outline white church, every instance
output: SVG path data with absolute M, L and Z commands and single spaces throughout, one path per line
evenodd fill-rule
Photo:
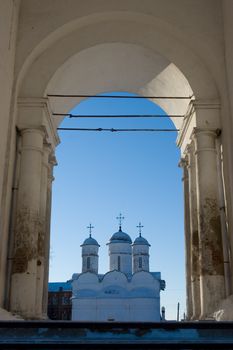
M 161 279 L 161 272 L 150 272 L 149 267 L 149 249 L 150 245 L 146 239 L 141 236 L 141 222 L 139 225 L 139 235 L 133 242 L 128 234 L 122 231 L 121 226 L 121 221 L 122 217 L 120 215 L 120 223 L 118 232 L 114 233 L 107 244 L 109 251 L 109 272 L 102 274 L 98 274 L 98 253 L 100 245 L 91 235 L 92 226 L 90 224 L 90 236 L 82 243 L 82 273 L 75 273 L 72 277 L 72 320 L 79 321 L 106 322 L 157 322 L 161 321 L 160 304 L 160 290 L 165 290 L 165 281 Z

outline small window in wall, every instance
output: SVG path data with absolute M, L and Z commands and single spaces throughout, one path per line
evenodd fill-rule
M 119 272 L 121 267 L 120 264 L 121 266 L 120 256 L 118 256 L 118 262 L 117 260 L 118 264 L 118 270 Z
M 142 257 L 139 257 L 139 268 L 142 268 Z
M 90 257 L 87 257 L 87 269 L 90 269 Z

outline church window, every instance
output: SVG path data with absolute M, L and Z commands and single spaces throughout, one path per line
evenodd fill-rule
M 142 268 L 142 257 L 139 257 L 139 268 Z
M 90 257 L 87 257 L 87 269 L 90 269 Z
M 121 267 L 120 264 L 121 266 L 120 256 L 118 256 L 118 262 L 117 260 L 118 266 L 118 270 L 119 272 Z

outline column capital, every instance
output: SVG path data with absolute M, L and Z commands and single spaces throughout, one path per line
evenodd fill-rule
M 44 127 L 26 127 L 19 130 L 19 134 L 21 135 L 20 152 L 29 151 L 35 151 L 39 152 L 43 155 L 43 143 L 46 136 L 46 131 Z
M 180 162 L 178 164 L 179 167 L 183 169 L 183 175 L 182 180 L 183 182 L 188 180 L 188 169 L 189 163 L 188 165 L 188 160 L 187 156 L 182 158 L 181 158 Z
M 46 129 L 42 126 L 38 127 L 34 126 L 22 126 L 17 128 L 21 136 L 22 136 L 28 133 L 30 134 L 31 132 L 31 134 L 35 133 L 39 134 L 44 138 L 46 135 Z
M 185 148 L 192 138 L 193 130 L 194 128 L 207 129 L 211 129 L 215 130 L 221 128 L 220 117 L 220 113 L 221 105 L 219 99 L 195 99 L 191 100 L 184 118 L 182 126 L 177 138 L 177 144 L 179 148 L 180 146 L 182 153 Z
M 184 156 L 186 156 L 188 158 L 191 152 L 192 153 L 194 149 L 194 142 L 191 140 L 192 141 L 188 144 L 186 146 L 184 150 Z
M 179 162 L 178 165 L 178 167 L 182 168 L 186 168 L 188 166 L 188 162 L 187 157 L 182 157 Z
M 56 157 L 54 152 L 52 151 L 49 156 L 49 162 L 52 166 L 56 166 L 58 164 L 57 161 Z
M 48 142 L 45 140 L 43 144 L 45 150 L 49 152 L 52 152 L 52 144 Z
M 25 98 L 18 98 L 18 116 L 17 125 L 19 129 L 38 127 L 44 126 L 46 133 L 46 138 L 55 148 L 60 142 L 55 123 L 53 122 L 52 111 L 49 102 L 48 98 L 43 97 L 39 98 L 23 97 Z
M 192 139 L 194 140 L 195 144 L 195 154 L 199 153 L 200 152 L 212 152 L 216 153 L 216 138 L 218 137 L 218 133 L 216 129 L 215 130 L 207 129 L 203 129 L 195 128 L 192 135 Z
M 218 137 L 221 133 L 221 129 L 215 128 L 202 128 L 194 127 L 191 136 L 192 141 L 200 135 L 212 136 L 214 138 Z

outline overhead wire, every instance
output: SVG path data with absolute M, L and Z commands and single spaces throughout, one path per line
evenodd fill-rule
M 59 127 L 61 128 L 57 128 L 57 130 L 64 131 L 91 131 L 100 132 L 104 131 L 115 132 L 176 132 L 180 130 L 178 129 L 169 129 L 151 128 L 140 128 L 136 129 L 132 128 L 123 129 L 109 128 L 73 128 Z
M 123 99 L 190 99 L 194 96 L 144 96 L 138 95 L 134 96 L 130 95 L 103 95 L 81 94 L 47 94 L 47 97 L 62 98 L 76 98 L 74 97 L 83 98 L 100 98 Z M 81 115 L 70 113 L 59 113 L 55 112 L 51 115 L 56 116 L 74 118 L 170 118 L 184 118 L 184 115 L 175 115 L 153 114 L 148 114 L 134 115 L 130 114 L 120 115 Z M 113 132 L 176 132 L 180 130 L 178 129 L 147 128 L 137 128 L 139 129 L 131 128 L 124 129 L 112 128 L 64 128 L 61 127 L 57 130 L 64 131 L 93 131 L 100 132 L 104 131 Z
M 189 96 L 156 96 L 150 95 L 152 96 L 133 95 L 102 95 L 84 94 L 47 94 L 47 97 L 60 98 L 102 98 L 121 99 L 187 99 L 185 100 L 193 98 L 193 95 Z
M 83 115 L 68 113 L 52 113 L 53 116 L 66 116 L 70 118 L 170 118 L 184 118 L 184 115 L 173 115 L 155 114 L 149 114 L 135 115 L 131 114 L 121 115 L 123 114 L 117 115 Z

